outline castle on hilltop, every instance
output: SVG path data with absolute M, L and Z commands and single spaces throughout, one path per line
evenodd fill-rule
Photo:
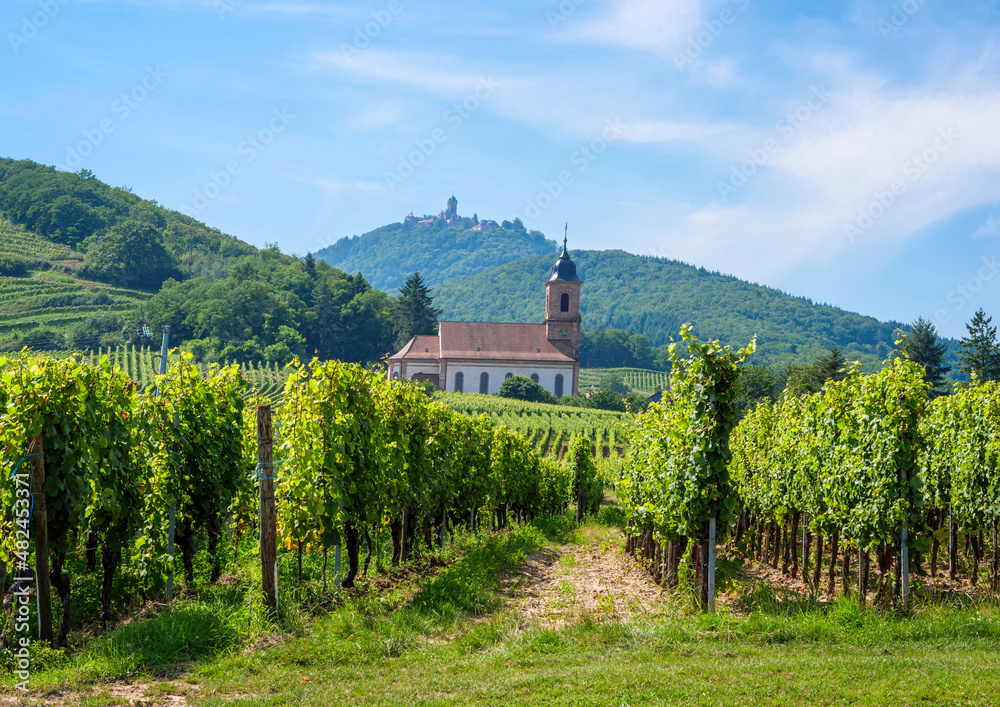
M 403 220 L 404 227 L 410 228 L 416 225 L 430 225 L 439 220 L 443 220 L 449 225 L 459 225 L 463 219 L 457 213 L 458 202 L 454 195 L 447 202 L 446 209 L 440 212 L 436 218 L 419 219 L 412 212 Z M 503 227 L 495 221 L 489 219 L 479 220 L 475 213 L 471 219 L 472 225 L 470 230 L 483 231 L 495 229 L 502 229 Z

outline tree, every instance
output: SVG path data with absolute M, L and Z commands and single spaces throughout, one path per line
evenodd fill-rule
M 847 374 L 847 362 L 838 347 L 831 347 L 827 353 L 812 363 L 804 366 L 790 365 L 784 371 L 780 379 L 780 387 L 794 395 L 803 395 L 819 392 L 828 381 L 841 381 Z
M 909 334 L 902 339 L 898 349 L 911 360 L 924 368 L 929 394 L 933 397 L 939 395 L 944 391 L 939 390 L 944 382 L 944 374 L 951 370 L 950 366 L 943 365 L 944 356 L 947 350 L 947 344 L 939 341 L 935 326 L 930 322 L 920 317 L 912 324 Z
M 430 288 L 426 286 L 422 277 L 419 272 L 415 272 L 405 280 L 405 284 L 400 288 L 400 294 L 396 303 L 396 318 L 397 346 L 401 346 L 415 336 L 420 335 L 431 335 L 437 333 L 438 318 L 443 310 L 433 307 L 433 299 L 430 294 Z
M 599 386 L 600 390 L 608 390 L 622 396 L 627 395 L 631 390 L 626 382 L 623 374 L 619 371 L 610 371 L 601 375 Z
M 741 368 L 737 386 L 736 404 L 742 416 L 754 409 L 760 401 L 767 400 L 772 402 L 777 400 L 780 382 L 778 377 L 772 369 L 766 366 L 754 365 L 747 365 Z
M 990 325 L 994 317 L 987 317 L 981 306 L 978 311 L 972 316 L 972 320 L 964 326 L 970 334 L 959 341 L 958 359 L 962 363 L 957 369 L 970 377 L 974 372 L 980 381 L 996 380 L 1000 375 L 1000 348 L 997 344 L 997 328 Z
M 163 245 L 160 232 L 151 224 L 129 219 L 113 225 L 102 235 L 97 237 L 87 250 L 80 275 L 123 287 L 132 287 L 154 291 L 159 289 L 165 280 L 178 274 L 174 261 Z
M 593 408 L 621 412 L 626 412 L 626 405 L 624 397 L 610 390 L 602 389 L 591 394 L 587 399 L 587 406 Z
M 996 326 L 990 326 L 993 317 L 987 317 L 984 311 L 981 307 L 974 315 L 970 323 L 966 325 L 968 336 L 961 339 L 958 357 L 961 363 L 959 370 L 963 373 L 969 375 L 974 373 L 980 381 L 997 380 L 1000 375 L 1000 348 L 997 343 L 997 330 Z
M 538 383 L 525 376 L 516 375 L 505 379 L 501 384 L 498 392 L 501 397 L 516 399 L 531 402 L 539 402 L 557 404 L 558 402 L 555 396 Z

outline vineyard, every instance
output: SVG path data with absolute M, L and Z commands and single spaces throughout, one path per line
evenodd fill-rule
M 701 605 L 712 608 L 716 542 L 727 541 L 727 550 L 767 564 L 792 578 L 800 577 L 817 594 L 824 583 L 826 596 L 856 594 L 862 606 L 867 600 L 909 608 L 911 592 L 934 588 L 944 544 L 949 579 L 955 581 L 963 571 L 972 585 L 978 584 L 981 564 L 992 549 L 991 588 L 1000 589 L 997 525 L 1000 513 L 1000 386 L 994 383 L 975 385 L 929 402 L 921 367 L 898 358 L 877 374 L 864 376 L 854 369 L 843 382 L 829 382 L 821 393 L 801 398 L 787 397 L 775 404 L 762 403 L 734 427 L 733 395 L 737 366 L 747 355 L 702 344 L 684 332 L 692 356 L 675 360 L 675 390 L 638 419 L 630 440 L 630 453 L 619 493 L 635 531 L 628 549 L 641 557 L 657 579 L 676 586 L 683 565 L 693 571 Z
M 628 387 L 633 391 L 649 396 L 668 387 L 670 380 L 670 374 L 660 371 L 632 368 L 596 369 L 583 368 L 580 372 L 580 390 L 596 389 L 600 387 L 602 377 L 608 374 L 620 374 Z
M 23 259 L 31 265 L 35 265 L 55 260 L 82 260 L 82 254 L 75 252 L 68 246 L 55 243 L 27 231 L 22 227 L 0 216 L 0 259 L 4 256 L 13 256 Z
M 604 454 L 603 447 L 613 448 L 622 446 L 626 440 L 625 429 L 631 418 L 629 414 L 610 411 L 539 403 L 532 403 L 495 396 L 437 392 L 434 396 L 454 410 L 470 417 L 487 416 L 495 423 L 516 431 L 545 456 L 561 454 L 563 449 L 575 435 L 589 438 L 600 454 Z
M 73 623 L 73 588 L 93 576 L 101 555 L 100 616 L 106 626 L 133 599 L 170 594 L 176 572 L 189 589 L 200 582 L 216 583 L 243 546 L 244 555 L 260 541 L 263 572 L 251 580 L 266 591 L 247 596 L 259 611 L 278 610 L 278 593 L 270 578 L 280 575 L 274 542 L 295 559 L 295 575 L 301 593 L 304 569 L 322 555 L 325 588 L 327 551 L 344 549 L 348 565 L 340 583 L 347 588 L 368 571 L 375 546 L 376 563 L 399 565 L 459 528 L 504 527 L 543 514 L 564 512 L 573 497 L 592 511 L 603 494 L 587 443 L 574 452 L 572 464 L 545 460 L 518 434 L 488 417 L 459 414 L 410 385 L 396 382 L 356 365 L 317 361 L 296 367 L 288 377 L 272 428 L 270 406 L 250 407 L 244 371 L 238 366 L 199 368 L 187 354 L 170 363 L 166 375 L 142 378 L 152 359 L 148 351 L 118 349 L 114 355 L 139 375 L 135 381 L 107 354 L 93 359 L 21 356 L 0 360 L 0 503 L 14 511 L 4 517 L 0 542 L 0 595 L 8 585 L 9 567 L 16 566 L 13 588 L 38 582 L 38 614 L 4 618 L 4 642 L 37 621 L 46 640 L 64 646 Z M 87 571 L 77 577 L 66 571 L 85 555 Z M 46 580 L 50 578 L 60 605 L 52 612 Z M 131 591 L 125 598 L 113 590 L 124 583 Z M 273 514 L 261 514 L 269 502 Z
M 84 356 L 86 360 L 95 363 L 103 356 L 107 356 L 111 363 L 121 368 L 128 377 L 142 389 L 147 389 L 155 384 L 155 378 L 159 368 L 159 351 L 148 347 L 120 346 L 109 349 L 98 348 L 96 353 Z M 263 400 L 275 405 L 280 403 L 288 374 L 285 368 L 274 363 L 250 363 L 238 364 L 243 379 L 246 384 L 244 395 L 248 400 Z M 212 368 L 209 364 L 199 364 L 199 368 L 204 376 L 210 375 Z M 170 363 L 178 361 L 180 356 L 175 352 L 170 355 Z

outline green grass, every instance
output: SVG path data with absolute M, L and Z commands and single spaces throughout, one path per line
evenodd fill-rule
M 565 517 L 545 518 L 501 535 L 460 535 L 438 558 L 446 564 L 439 570 L 425 568 L 414 584 L 397 573 L 397 585 L 381 594 L 370 589 L 323 604 L 297 604 L 285 578 L 284 617 L 276 626 L 257 621 L 252 630 L 246 593 L 237 586 L 200 589 L 200 598 L 186 599 L 97 639 L 71 660 L 40 653 L 49 670 L 33 678 L 33 685 L 80 695 L 83 704 L 115 704 L 104 683 L 115 677 L 149 685 L 146 702 L 163 695 L 184 693 L 191 704 L 422 705 L 621 705 L 654 704 L 739 705 L 885 705 L 908 704 L 990 705 L 1000 696 L 1000 619 L 996 605 L 921 605 L 908 617 L 861 608 L 847 599 L 827 605 L 775 596 L 756 584 L 741 588 L 753 598 L 749 615 L 692 613 L 685 599 L 668 600 L 655 612 L 626 622 L 585 616 L 559 630 L 530 625 L 515 612 L 502 588 L 504 578 L 542 545 L 600 543 L 617 534 L 618 517 L 610 507 L 578 529 Z M 270 648 L 246 649 L 262 635 L 274 635 Z M 157 674 L 182 675 L 180 682 L 158 682 Z M 579 591 L 568 581 L 566 592 Z

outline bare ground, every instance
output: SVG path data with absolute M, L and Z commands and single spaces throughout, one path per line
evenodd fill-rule
M 98 698 L 117 704 L 139 707 L 156 706 L 175 707 L 188 704 L 188 696 L 200 690 L 197 685 L 165 678 L 161 680 L 131 682 L 119 681 L 97 685 L 85 693 L 78 689 L 62 692 L 55 690 L 41 692 L 35 691 L 22 695 L 0 695 L 0 706 L 42 705 L 69 706 L 82 705 L 86 701 Z
M 549 628 L 557 628 L 586 619 L 598 621 L 622 621 L 638 615 L 657 613 L 664 599 L 663 591 L 622 552 L 622 540 L 620 530 L 595 527 L 583 528 L 583 542 L 554 547 L 546 547 L 530 556 L 525 566 L 505 580 L 505 588 L 513 598 L 511 608 L 531 624 Z

